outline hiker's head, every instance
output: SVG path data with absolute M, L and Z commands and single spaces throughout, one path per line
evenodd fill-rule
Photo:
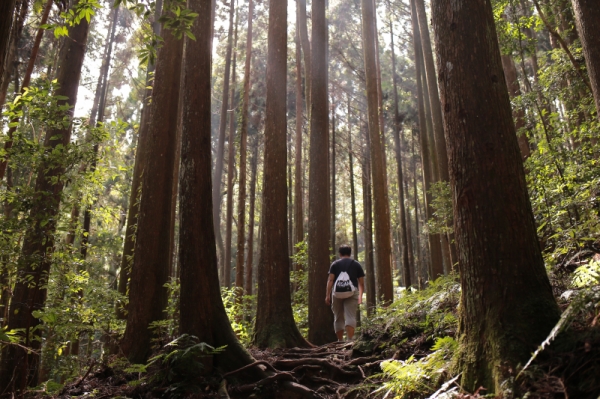
M 340 256 L 350 256 L 352 251 L 350 246 L 348 245 L 341 245 L 339 248 L 338 253 L 339 251 Z

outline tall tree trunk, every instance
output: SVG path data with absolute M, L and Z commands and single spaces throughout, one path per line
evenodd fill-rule
M 40 45 L 45 29 L 39 27 L 34 41 L 27 68 L 21 87 L 21 92 L 23 92 L 29 87 L 32 74 L 37 58 Z M 7 135 L 7 139 L 4 144 L 4 151 L 7 152 L 12 148 L 13 142 L 12 138 L 16 130 L 19 119 L 18 117 L 10 121 L 15 125 L 9 128 Z M 40 23 L 40 27 L 46 23 L 53 4 L 53 0 L 48 0 L 44 9 Z M 2 160 L 0 160 L 0 182 L 4 177 L 8 162 L 8 154 L 5 154 Z M 15 32 L 16 40 L 20 36 L 20 32 Z M 24 2 L 23 6 L 26 11 L 28 2 Z M 3 106 L 4 100 L 0 104 L 0 108 Z M 21 18 L 24 18 L 23 14 Z
M 71 124 L 58 124 L 46 132 L 44 146 L 48 155 L 38 168 L 35 186 L 35 194 L 30 212 L 32 223 L 24 236 L 17 278 L 10 307 L 8 329 L 23 329 L 24 333 L 23 345 L 37 351 L 41 344 L 41 330 L 36 328 L 40 324 L 40 320 L 34 317 L 33 312 L 43 309 L 46 300 L 48 277 L 54 245 L 55 234 L 64 184 L 62 178 L 65 171 L 62 154 L 67 150 L 71 137 Z M 64 96 L 63 100 L 58 100 L 58 105 L 65 106 L 64 118 L 70 121 L 76 101 L 89 30 L 89 24 L 84 18 L 79 24 L 69 29 L 69 40 L 65 42 L 61 52 L 57 79 L 59 87 L 56 92 L 56 96 Z M 10 345 L 3 348 L 0 366 L 0 392 L 13 392 L 22 391 L 29 384 L 37 383 L 39 356 L 37 352 L 27 352 L 20 347 Z
M 213 186 L 211 180 L 211 57 L 212 51 L 211 0 L 188 0 L 188 8 L 199 14 L 191 28 L 196 40 L 186 38 L 183 71 L 183 96 L 181 165 L 180 182 L 180 236 L 179 255 L 181 279 L 180 314 L 180 333 L 194 335 L 200 340 L 216 347 L 227 345 L 227 349 L 221 354 L 215 357 L 212 364 L 224 371 L 235 369 L 251 363 L 253 359 L 239 343 L 231 327 L 222 302 L 220 291 L 212 209 L 212 196 L 206 195 Z M 203 303 L 211 306 L 197 306 Z
M 243 100 L 241 115 L 240 148 L 239 181 L 238 207 L 237 244 L 236 273 L 235 284 L 240 295 L 244 293 L 244 254 L 245 236 L 246 200 L 246 180 L 247 172 L 246 168 L 247 150 L 248 122 L 250 81 L 252 54 L 252 37 L 253 27 L 252 22 L 254 14 L 254 0 L 249 0 L 247 36 L 244 73 Z M 250 223 L 253 229 L 252 220 Z
M 359 261 L 359 257 L 358 255 L 359 251 L 358 244 L 357 225 L 356 204 L 355 184 L 354 175 L 354 164 L 352 142 L 352 133 L 350 117 L 351 113 L 350 96 L 348 96 L 348 111 L 347 115 L 348 137 L 349 172 L 350 178 L 351 204 L 352 228 L 353 250 L 355 260 Z
M 430 159 L 430 144 L 428 136 L 427 120 L 425 110 L 425 94 L 423 88 L 423 61 L 421 41 L 415 3 L 415 0 L 411 0 L 411 15 L 413 34 L 413 42 L 415 57 L 415 63 L 417 78 L 417 94 L 419 121 L 419 135 L 420 139 L 423 177 L 425 206 L 426 212 L 426 219 L 430 218 L 432 214 L 430 191 L 431 182 L 433 177 L 432 164 L 434 164 Z M 429 278 L 434 279 L 443 273 L 443 263 L 441 243 L 438 235 L 428 234 L 428 241 L 431 259 L 428 266 Z
M 408 228 L 405 205 L 404 181 L 403 174 L 402 157 L 400 135 L 400 124 L 402 123 L 398 108 L 398 95 L 397 90 L 396 67 L 394 44 L 394 36 L 392 23 L 390 21 L 390 30 L 391 44 L 393 88 L 394 110 L 394 138 L 395 144 L 398 179 L 399 199 L 400 237 L 402 252 L 402 271 L 403 279 L 406 289 L 412 285 L 411 277 L 413 265 L 411 265 L 409 255 L 408 232 Z
M 379 39 L 379 31 L 377 25 L 377 11 L 376 0 L 373 0 L 373 30 L 375 50 L 376 80 L 377 78 L 377 98 L 379 121 L 380 135 L 383 158 L 383 167 L 386 172 L 387 170 L 387 158 L 385 155 L 385 148 L 386 144 L 385 137 L 384 117 L 383 96 L 382 86 Z M 386 175 L 385 184 L 386 195 L 389 198 L 388 184 Z M 394 254 L 390 247 L 392 255 Z
M 431 148 L 436 152 L 437 169 L 439 172 L 439 181 L 449 182 L 448 163 L 448 158 L 442 118 L 442 114 L 438 90 L 437 80 L 426 14 L 424 0 L 416 0 L 415 3 L 422 46 L 424 62 L 423 76 L 427 83 L 429 101 L 434 138 L 431 144 L 435 143 L 435 147 Z M 452 253 L 449 236 L 445 234 L 440 234 L 442 253 L 444 264 L 444 271 L 446 275 L 453 268 Z
M 90 126 L 98 125 L 104 122 L 104 119 L 108 89 L 108 72 L 109 72 L 115 33 L 118 20 L 118 14 L 119 8 L 114 8 L 109 33 L 108 41 L 107 43 L 99 80 L 100 91 L 97 115 L 93 115 L 90 119 Z M 89 204 L 84 211 L 84 220 L 82 228 L 82 233 L 80 251 L 82 260 L 86 260 L 90 233 L 91 219 L 91 207 Z M 97 164 L 97 158 L 100 144 L 96 143 L 93 148 L 93 154 L 89 169 L 92 173 L 96 170 Z
M 365 258 L 364 262 L 366 271 L 366 286 L 367 314 L 371 316 L 377 304 L 376 289 L 376 280 L 373 247 L 372 220 L 372 191 L 370 165 L 370 151 L 368 127 L 365 130 L 365 144 L 363 148 L 362 181 L 363 187 L 363 225 L 365 248 Z
M 170 247 L 170 224 L 172 201 L 172 193 L 177 135 L 180 81 L 183 50 L 183 41 L 176 38 L 167 30 L 163 30 L 164 43 L 158 53 L 150 113 L 148 117 L 148 145 L 146 157 L 149 161 L 142 173 L 141 192 L 137 222 L 137 230 L 129 291 L 129 301 L 126 330 L 121 344 L 121 348 L 130 361 L 136 363 L 144 363 L 150 352 L 152 334 L 149 328 L 150 323 L 163 319 L 168 296 L 164 285 L 169 279 Z
M 511 99 L 521 96 L 520 86 L 518 80 L 517 70 L 514 61 L 510 55 L 502 55 L 501 58 L 504 75 Z M 531 154 L 528 139 L 526 133 L 519 130 L 524 128 L 526 124 L 525 117 L 525 113 L 522 108 L 513 109 L 513 116 L 517 133 L 518 142 L 521 155 L 524 162 Z
M 233 58 L 231 80 L 231 94 L 230 92 L 231 106 L 229 124 L 228 153 L 227 180 L 226 218 L 226 229 L 225 252 L 223 267 L 223 280 L 222 285 L 228 289 L 231 284 L 231 264 L 233 209 L 233 186 L 235 163 L 235 129 L 236 123 L 235 110 L 236 106 L 235 101 L 236 77 L 237 46 L 238 28 L 238 14 L 236 13 L 234 34 L 233 51 Z M 235 4 L 235 1 L 231 0 L 232 4 Z
M 415 146 L 414 131 L 411 138 L 412 146 L 412 157 L 413 179 L 413 197 L 415 213 L 415 237 L 416 251 L 415 251 L 418 255 L 418 260 L 414 263 L 418 280 L 419 288 L 422 288 L 423 283 L 422 272 L 424 262 L 421 253 L 420 233 L 419 226 L 419 206 L 417 184 L 418 177 L 416 165 Z
M 336 128 L 335 107 L 332 105 L 331 126 L 331 141 L 330 164 L 329 162 L 331 179 L 330 183 L 331 187 L 331 203 L 330 226 L 330 242 L 331 254 L 334 258 L 336 255 L 336 170 L 336 151 L 335 147 L 336 143 Z
M 148 139 L 149 125 L 149 116 L 152 103 L 150 100 L 153 89 L 154 79 L 151 79 L 155 69 L 155 65 L 149 62 L 146 78 L 146 90 L 144 96 L 144 102 L 141 116 L 140 127 L 138 131 L 137 144 L 131 187 L 129 198 L 122 257 L 119 276 L 118 291 L 122 296 L 126 296 L 127 294 L 133 261 L 139 210 L 140 189 L 143 172 L 147 167 L 149 160 L 146 154 L 151 143 Z M 159 35 L 162 27 L 159 19 L 162 12 L 162 0 L 156 2 L 154 19 L 152 26 L 154 34 Z M 116 310 L 117 318 L 122 319 L 127 319 L 125 304 L 117 303 Z
M 251 165 L 250 194 L 249 224 L 248 231 L 247 249 L 245 273 L 245 290 L 247 295 L 252 295 L 253 289 L 253 265 L 254 243 L 255 208 L 257 171 L 258 161 L 258 153 L 259 141 L 256 135 L 253 141 L 253 147 Z
M 288 240 L 288 247 L 289 253 L 288 255 L 290 270 L 293 270 L 293 266 L 292 257 L 294 253 L 293 230 L 294 225 L 293 222 L 293 208 L 294 204 L 293 199 L 292 165 L 291 156 L 287 160 L 287 200 L 288 222 L 288 230 L 287 234 Z M 292 147 L 292 143 L 293 137 L 291 131 L 287 133 L 287 153 L 291 155 Z
M 299 14 L 297 11 L 297 17 L 296 22 L 297 26 L 295 39 L 296 85 L 296 116 L 295 157 L 294 195 L 294 237 L 293 241 L 294 245 L 304 240 L 303 193 L 302 185 L 303 171 L 302 167 L 303 139 L 302 134 L 304 117 L 303 113 L 304 109 L 303 105 L 302 88 L 302 68 L 300 30 L 300 21 Z M 297 7 L 300 7 L 300 1 L 297 1 Z M 296 268 L 300 267 L 296 264 Z
M 580 37 L 585 57 L 587 69 L 591 85 L 596 106 L 597 116 L 600 120 L 600 35 L 596 25 L 600 19 L 600 9 L 596 1 L 592 0 L 571 0 L 573 7 L 577 29 Z
M 418 288 L 418 276 L 417 269 L 415 265 L 414 251 L 413 247 L 412 228 L 412 222 L 410 213 L 410 209 L 408 204 L 409 200 L 409 191 L 408 186 L 407 179 L 404 175 L 403 188 L 406 200 L 406 212 L 405 210 L 407 229 L 406 227 L 407 241 L 408 263 L 410 267 L 411 281 L 414 286 L 416 283 Z M 403 171 L 407 171 L 406 170 L 403 166 Z
M 226 134 L 227 120 L 227 116 L 229 104 L 229 92 L 233 34 L 234 20 L 234 1 L 230 1 L 228 37 L 225 60 L 225 68 L 223 82 L 222 101 L 220 115 L 219 133 L 217 147 L 216 159 L 213 177 L 212 186 L 213 218 L 214 222 L 215 236 L 218 248 L 220 271 L 220 278 L 221 286 L 225 284 L 225 277 L 224 272 L 225 266 L 225 250 L 221 232 L 220 222 L 221 216 L 221 192 L 224 164 L 224 153 Z
M 444 122 L 449 144 L 450 173 L 454 207 L 454 216 L 462 287 L 461 300 L 458 365 L 463 373 L 461 385 L 468 390 L 474 390 L 480 386 L 499 392 L 501 382 L 509 376 L 504 373 L 528 359 L 532 348 L 537 347 L 548 334 L 558 320 L 560 312 L 553 296 L 538 243 L 535 224 L 527 190 L 524 171 L 515 132 L 507 88 L 504 80 L 491 3 L 470 2 L 469 7 L 455 8 L 450 0 L 441 0 L 433 4 L 433 17 L 442 103 L 445 110 Z
M 300 333 L 294 321 L 291 305 L 290 278 L 288 251 L 287 222 L 287 189 L 286 174 L 287 152 L 286 143 L 287 107 L 286 103 L 287 59 L 287 0 L 269 0 L 268 51 L 267 60 L 265 142 L 264 167 L 263 177 L 262 232 L 258 270 L 257 316 L 254 342 L 258 347 L 279 348 L 309 345 Z
M 4 58 L 4 69 L 0 76 L 0 109 L 5 105 L 8 88 L 13 72 L 15 73 L 15 79 L 18 73 L 18 46 L 22 33 L 23 28 L 29 11 L 29 1 L 21 1 L 17 2 L 13 12 L 13 17 L 12 26 L 10 30 L 8 46 Z M 18 93 L 18 84 L 15 84 L 15 93 Z M 42 19 L 44 24 L 47 21 L 42 14 Z M 46 8 L 51 7 L 52 3 L 50 5 L 46 4 Z M 32 51 L 32 54 L 35 49 L 35 41 Z M 37 49 L 35 52 L 37 57 Z M 0 66 L 1 71 L 3 66 Z
M 362 25 L 367 93 L 369 132 L 371 139 L 371 160 L 373 189 L 375 232 L 375 242 L 377 257 L 377 295 L 383 304 L 389 304 L 393 299 L 393 286 L 391 264 L 391 232 L 389 206 L 387 192 L 386 172 L 384 164 L 384 150 L 382 146 L 381 131 L 379 120 L 376 56 L 375 47 L 375 34 L 373 25 L 374 17 L 373 0 L 361 0 L 362 10 Z
M 330 238 L 330 204 L 329 178 L 328 173 L 322 173 L 328 169 L 329 156 L 328 111 L 329 113 L 327 85 L 328 66 L 326 62 L 328 37 L 327 32 L 327 23 L 325 15 L 325 0 L 312 0 L 312 64 L 311 68 L 310 127 L 309 197 L 308 252 L 308 285 L 309 289 L 308 308 L 308 340 L 314 344 L 320 345 L 335 341 L 336 337 L 333 326 L 333 315 L 331 311 L 324 303 L 324 297 L 327 281 L 327 273 L 330 262 L 329 242 Z
M 7 56 L 9 52 L 11 37 L 11 29 L 13 22 L 13 18 L 16 6 L 16 0 L 5 0 L 0 5 L 0 81 L 4 78 L 6 64 L 7 62 Z
M 308 35 L 307 12 L 306 0 L 299 0 L 296 2 L 297 8 L 296 7 L 298 28 L 304 61 L 305 73 L 305 97 L 308 120 L 311 120 L 311 105 L 312 103 L 311 98 L 312 72 L 312 65 L 311 55 L 312 53 L 310 40 Z

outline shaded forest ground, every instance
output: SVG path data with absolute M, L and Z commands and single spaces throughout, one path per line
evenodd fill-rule
M 86 373 L 52 393 L 49 386 L 31 393 L 38 398 L 171 398 L 181 397 L 198 398 L 342 398 L 390 397 L 407 398 L 476 398 L 485 396 L 484 388 L 474 393 L 462 392 L 459 381 L 453 373 L 453 353 L 457 348 L 458 306 L 461 288 L 455 275 L 438 279 L 425 290 L 405 294 L 387 309 L 377 309 L 376 313 L 362 323 L 358 340 L 354 342 L 336 343 L 310 349 L 263 350 L 250 347 L 250 351 L 257 363 L 269 376 L 261 381 L 249 380 L 244 370 L 224 375 L 210 368 L 210 353 L 225 349 L 211 349 L 189 337 L 183 336 L 157 350 L 148 365 L 131 365 L 122 359 L 113 356 L 86 367 Z M 525 370 L 507 370 L 508 380 L 503 397 L 552 398 L 584 398 L 597 399 L 600 394 L 600 331 L 597 312 L 600 295 L 600 287 L 596 284 L 581 288 L 572 288 L 572 281 L 582 277 L 581 272 L 573 275 L 567 264 L 553 273 L 554 290 L 563 310 L 562 328 L 548 340 L 552 341 Z

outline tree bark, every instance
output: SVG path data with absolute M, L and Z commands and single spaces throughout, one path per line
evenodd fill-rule
M 397 171 L 398 175 L 399 203 L 400 231 L 400 237 L 402 252 L 402 274 L 405 287 L 407 288 L 412 285 L 411 277 L 412 273 L 411 271 L 412 267 L 409 256 L 408 228 L 405 205 L 404 180 L 403 175 L 402 156 L 400 136 L 400 126 L 402 122 L 398 109 L 398 98 L 396 72 L 396 65 L 394 45 L 394 36 L 392 24 L 390 22 L 391 51 L 392 61 L 393 93 L 394 105 L 394 138 L 396 153 Z
M 183 41 L 176 38 L 167 30 L 163 30 L 164 43 L 158 53 L 150 113 L 148 117 L 148 146 L 146 156 L 149 161 L 142 172 L 141 192 L 137 222 L 137 230 L 129 291 L 129 300 L 126 330 L 121 345 L 123 352 L 132 363 L 144 363 L 150 352 L 152 334 L 149 327 L 152 322 L 163 319 L 168 297 L 164 285 L 169 279 L 170 247 L 170 224 L 177 135 L 180 81 L 183 50 Z
M 422 271 L 424 263 L 425 263 L 421 254 L 422 254 L 420 239 L 419 218 L 419 206 L 417 184 L 418 177 L 416 165 L 415 146 L 414 131 L 411 138 L 412 146 L 412 157 L 413 179 L 413 197 L 415 213 L 415 237 L 416 251 L 415 251 L 418 255 L 417 260 L 414 264 L 418 281 L 419 288 L 422 288 L 423 284 Z
M 425 108 L 425 94 L 423 88 L 423 61 L 421 41 L 416 10 L 415 0 L 411 0 L 411 15 L 413 34 L 413 42 L 415 57 L 415 65 L 417 77 L 417 96 L 419 120 L 419 134 L 420 140 L 423 178 L 426 215 L 426 219 L 430 218 L 432 214 L 430 188 L 433 177 L 432 165 L 434 164 L 430 159 L 430 146 Z M 431 259 L 428 266 L 429 278 L 434 279 L 443 273 L 443 263 L 441 243 L 438 235 L 428 234 L 428 241 Z
M 245 273 L 245 290 L 247 295 L 252 295 L 253 289 L 253 265 L 254 243 L 255 208 L 257 171 L 258 161 L 258 137 L 255 136 L 253 146 L 251 165 L 250 194 L 249 224 L 248 231 L 247 249 Z
M 532 350 L 542 342 L 559 319 L 560 311 L 553 296 L 538 243 L 535 224 L 526 186 L 525 176 L 516 136 L 506 84 L 504 80 L 491 2 L 470 2 L 468 7 L 456 8 L 450 0 L 441 0 L 433 4 L 433 18 L 445 129 L 448 136 L 451 186 L 453 194 L 455 228 L 462 288 L 461 299 L 458 365 L 462 374 L 462 386 L 469 391 L 483 386 L 490 391 L 500 392 L 500 384 L 515 367 L 528 359 Z
M 286 178 L 287 150 L 286 146 L 287 108 L 286 102 L 287 60 L 287 0 L 269 0 L 269 18 L 266 93 L 265 148 L 264 160 L 262 216 L 262 232 L 258 270 L 258 288 L 256 326 L 254 340 L 254 344 L 262 348 L 282 348 L 309 345 L 300 333 L 294 321 L 291 305 L 287 227 L 287 185 Z
M 369 131 L 371 139 L 371 159 L 373 190 L 374 213 L 377 262 L 377 295 L 384 305 L 393 302 L 393 286 L 391 264 L 391 236 L 390 217 L 386 181 L 386 172 L 384 164 L 384 151 L 382 147 L 380 122 L 379 124 L 377 77 L 374 28 L 373 26 L 374 12 L 372 0 L 361 0 L 362 14 L 363 49 L 364 53 L 368 111 Z
M 586 62 L 587 70 L 591 85 L 596 106 L 597 116 L 600 120 L 600 35 L 596 25 L 600 19 L 600 9 L 594 0 L 572 0 L 573 7 L 577 29 L 581 40 Z
M 238 14 L 236 13 L 234 33 L 233 52 L 233 58 L 231 78 L 231 94 L 230 92 L 231 106 L 229 124 L 228 153 L 227 180 L 226 218 L 226 230 L 225 253 L 223 268 L 223 280 L 222 285 L 228 289 L 231 284 L 231 270 L 232 266 L 231 262 L 233 211 L 233 186 L 235 163 L 235 130 L 236 120 L 235 113 L 236 103 L 235 99 L 236 79 L 237 46 L 238 28 Z M 231 0 L 232 4 L 235 4 L 235 1 Z
M 235 284 L 239 291 L 239 295 L 243 294 L 244 286 L 244 251 L 245 240 L 246 196 L 246 180 L 247 172 L 246 170 L 248 123 L 250 80 L 252 55 L 252 37 L 253 27 L 252 23 L 254 12 L 254 0 L 249 0 L 247 36 L 244 73 L 243 100 L 241 115 L 240 148 L 239 180 L 237 240 L 236 277 Z
M 336 182 L 336 151 L 335 147 L 336 143 L 336 128 L 335 107 L 332 105 L 331 126 L 331 145 L 330 160 L 331 190 L 331 203 L 330 226 L 330 250 L 331 256 L 335 258 L 336 254 Z
M 213 186 L 211 180 L 211 63 L 212 48 L 211 0 L 188 0 L 188 8 L 199 14 L 191 28 L 196 40 L 191 40 L 186 37 L 183 71 L 183 94 L 181 166 L 180 179 L 180 236 L 179 255 L 181 279 L 180 318 L 180 333 L 194 335 L 201 341 L 216 347 L 227 345 L 226 351 L 214 357 L 212 364 L 224 371 L 232 370 L 251 363 L 253 359 L 239 343 L 231 327 L 222 302 L 220 291 L 213 217 L 212 196 L 206 194 Z
M 0 5 L 0 80 L 4 79 L 5 68 L 10 45 L 11 37 L 10 33 L 13 22 L 13 17 L 16 6 L 16 0 L 5 0 Z
M 64 185 L 63 178 L 65 167 L 59 154 L 67 150 L 71 137 L 71 124 L 72 114 L 76 101 L 89 30 L 89 24 L 84 18 L 79 24 L 69 29 L 69 38 L 61 50 L 57 79 L 59 86 L 55 94 L 66 98 L 58 101 L 58 105 L 67 107 L 63 115 L 66 121 L 47 130 L 44 145 L 47 155 L 38 168 L 35 186 L 35 194 L 30 214 L 33 220 L 24 237 L 19 264 L 18 274 L 9 313 L 8 330 L 24 329 L 23 345 L 38 351 L 41 344 L 41 330 L 36 328 L 41 322 L 32 313 L 43 308 L 46 300 L 48 276 L 52 260 L 57 219 Z M 38 353 L 27 353 L 20 347 L 10 345 L 3 348 L 0 366 L 0 392 L 16 392 L 24 390 L 27 385 L 37 383 L 39 357 Z
M 18 54 L 18 46 L 22 33 L 23 28 L 29 11 L 29 1 L 20 1 L 16 3 L 13 13 L 13 17 L 12 26 L 10 30 L 8 46 L 4 58 L 4 69 L 0 76 L 0 109 L 4 107 L 6 99 L 8 88 L 13 71 L 15 75 L 15 79 L 17 80 L 19 59 Z M 17 82 L 15 82 L 15 94 L 19 91 Z M 31 52 L 34 53 L 35 47 L 35 42 Z M 45 7 L 49 7 L 47 3 Z M 37 57 L 37 49 L 35 52 Z
M 372 191 L 370 165 L 370 151 L 368 127 L 365 130 L 365 144 L 363 148 L 362 182 L 363 186 L 363 225 L 365 248 L 365 258 L 364 262 L 366 271 L 366 286 L 367 314 L 370 315 L 374 312 L 377 302 L 376 289 L 376 280 L 373 247 L 372 220 Z
M 302 187 L 303 170 L 302 169 L 303 137 L 302 138 L 304 112 L 302 92 L 302 58 L 300 32 L 300 21 L 299 12 L 297 12 L 297 17 L 296 21 L 297 25 L 295 40 L 296 50 L 295 56 L 296 68 L 296 115 L 295 158 L 294 193 L 294 236 L 293 243 L 298 244 L 304 240 L 304 230 L 303 201 L 304 195 Z M 297 7 L 300 7 L 300 1 L 297 1 Z M 302 266 L 296 265 L 296 269 Z
M 442 114 L 438 90 L 437 80 L 426 14 L 424 0 L 416 0 L 415 3 L 422 46 L 424 62 L 423 76 L 427 83 L 428 93 L 433 131 L 434 139 L 431 144 L 435 143 L 431 150 L 435 151 L 439 181 L 449 182 L 448 163 L 448 158 L 442 118 Z M 447 234 L 440 234 L 442 253 L 444 264 L 444 273 L 447 274 L 453 267 L 452 253 L 450 239 Z
M 358 254 L 359 252 L 358 243 L 357 226 L 356 203 L 355 185 L 354 174 L 354 164 L 352 142 L 352 133 L 350 117 L 351 113 L 350 100 L 350 96 L 348 96 L 348 111 L 347 115 L 348 137 L 349 173 L 350 177 L 351 205 L 353 247 L 354 259 L 359 262 L 359 258 Z
M 312 53 L 310 40 L 308 35 L 307 12 L 306 0 L 299 0 L 296 2 L 297 8 L 296 7 L 297 14 L 298 28 L 304 61 L 305 73 L 305 97 L 308 120 L 312 120 L 310 115 L 312 100 L 311 102 L 312 68 L 311 52 Z
M 328 130 L 329 116 L 327 85 L 328 66 L 326 62 L 327 36 L 327 23 L 325 15 L 325 0 L 312 0 L 312 63 L 311 70 L 310 135 L 309 191 L 308 258 L 308 285 L 309 289 L 308 308 L 308 340 L 314 344 L 320 345 L 335 341 L 336 337 L 333 327 L 333 315 L 330 309 L 325 305 L 324 296 L 327 280 L 327 274 L 330 263 L 329 241 L 330 237 L 330 207 L 329 174 L 323 172 L 328 170 L 329 154 L 329 134 Z
M 149 116 L 152 102 L 150 100 L 152 93 L 155 79 L 151 79 L 151 72 L 153 73 L 155 69 L 155 65 L 150 63 L 147 68 L 146 83 L 146 90 L 144 96 L 144 102 L 141 116 L 140 127 L 138 131 L 137 144 L 131 187 L 129 198 L 122 257 L 119 276 L 118 291 L 122 296 L 126 296 L 127 294 L 133 261 L 139 210 L 140 189 L 143 172 L 147 167 L 148 159 L 147 154 L 150 143 L 148 139 L 149 125 Z M 152 23 L 153 33 L 157 35 L 160 34 L 161 26 L 159 19 L 162 12 L 162 0 L 158 0 L 156 3 L 154 22 Z M 125 304 L 117 303 L 116 310 L 117 318 L 122 319 L 127 319 L 126 308 Z
M 221 105 L 219 131 L 216 159 L 212 184 L 213 218 L 214 222 L 215 236 L 219 251 L 220 279 L 221 285 L 225 285 L 225 266 L 225 249 L 221 233 L 220 221 L 221 217 L 221 192 L 224 164 L 224 153 L 226 134 L 227 120 L 227 116 L 229 104 L 229 92 L 232 49 L 234 18 L 234 0 L 230 1 L 228 37 L 225 60 L 225 68 L 223 80 L 222 104 Z

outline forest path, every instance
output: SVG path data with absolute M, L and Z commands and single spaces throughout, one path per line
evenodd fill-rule
M 380 372 L 380 363 L 385 359 L 380 356 L 359 357 L 353 349 L 355 342 L 338 342 L 307 349 L 299 348 L 269 350 L 251 349 L 250 351 L 256 360 L 255 364 L 271 375 L 256 383 L 244 385 L 233 385 L 227 390 L 231 398 L 257 398 L 270 397 L 291 399 L 295 397 L 303 398 L 350 399 L 364 397 L 367 381 L 370 376 Z M 238 371 L 224 375 L 225 379 L 234 376 Z

